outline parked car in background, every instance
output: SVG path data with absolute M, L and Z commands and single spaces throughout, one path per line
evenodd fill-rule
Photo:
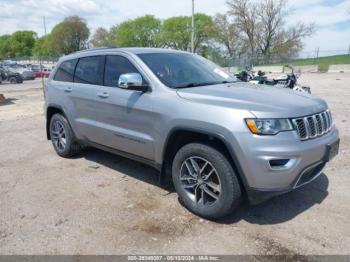
M 35 80 L 36 77 L 35 76 L 34 72 L 30 70 L 26 70 L 22 72 L 22 76 L 24 80 Z
M 31 69 L 25 68 L 17 68 L 16 71 L 22 75 L 20 76 L 24 79 L 22 80 L 33 80 L 35 79 L 35 75 L 34 73 Z
M 23 83 L 23 79 L 21 75 L 21 74 L 10 68 L 0 68 L 0 73 L 2 80 L 2 82 L 8 82 L 12 84 L 21 83 Z
M 34 73 L 34 76 L 38 78 L 45 77 L 43 78 L 48 78 L 52 70 L 49 68 L 42 67 L 36 66 L 32 66 L 32 68 L 31 68 Z
M 8 60 L 1 63 L 0 66 L 5 72 L 7 71 L 11 71 L 11 73 L 19 73 L 21 76 L 22 80 L 34 80 L 35 78 L 34 72 L 31 69 L 31 68 L 26 65 L 22 64 L 18 64 L 17 62 Z

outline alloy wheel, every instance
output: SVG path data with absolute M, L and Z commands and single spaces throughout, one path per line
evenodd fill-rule
M 212 164 L 208 160 L 197 156 L 193 156 L 188 158 L 182 163 L 180 171 L 180 179 L 181 185 L 190 199 L 194 202 L 199 205 L 211 205 L 219 199 L 221 191 L 221 183 L 217 171 Z
M 55 146 L 59 151 L 63 151 L 66 147 L 66 133 L 63 125 L 60 121 L 56 121 L 52 124 L 51 131 L 51 138 Z

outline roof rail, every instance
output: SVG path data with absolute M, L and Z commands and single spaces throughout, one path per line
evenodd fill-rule
M 78 53 L 87 52 L 100 50 L 109 49 L 118 48 L 115 46 L 112 46 L 108 47 L 103 47 L 93 48 L 81 50 L 75 52 L 73 53 Z

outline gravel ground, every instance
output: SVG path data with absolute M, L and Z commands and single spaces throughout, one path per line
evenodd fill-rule
M 350 102 L 350 74 L 304 74 L 300 81 L 311 86 L 314 94 L 327 100 L 341 134 L 340 155 L 329 164 L 322 175 L 313 183 L 288 194 L 277 197 L 257 206 L 244 205 L 231 216 L 216 222 L 207 221 L 193 215 L 180 204 L 175 193 L 157 185 L 158 172 L 148 167 L 130 160 L 92 149 L 73 159 L 65 159 L 58 157 L 45 137 L 45 122 L 42 109 L 43 99 L 39 79 L 20 85 L 1 85 L 0 90 L 8 99 L 0 105 L 0 254 L 218 254 L 350 254 L 350 193 L 349 189 L 350 149 Z

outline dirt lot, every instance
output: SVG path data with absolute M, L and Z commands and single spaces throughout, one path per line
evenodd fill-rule
M 258 206 L 243 205 L 235 214 L 221 221 L 210 222 L 194 216 L 179 204 L 176 193 L 157 186 L 157 172 L 148 167 L 126 159 L 93 149 L 74 159 L 59 158 L 45 137 L 45 123 L 42 110 L 43 98 L 39 81 L 29 82 L 21 86 L 0 86 L 0 91 L 9 99 L 0 105 L 0 254 L 204 254 L 350 254 L 350 189 L 350 118 L 350 74 L 305 74 L 300 81 L 310 85 L 314 94 L 324 98 L 328 101 L 341 135 L 340 155 L 326 167 L 325 173 L 314 182 L 294 192 L 278 197 Z

